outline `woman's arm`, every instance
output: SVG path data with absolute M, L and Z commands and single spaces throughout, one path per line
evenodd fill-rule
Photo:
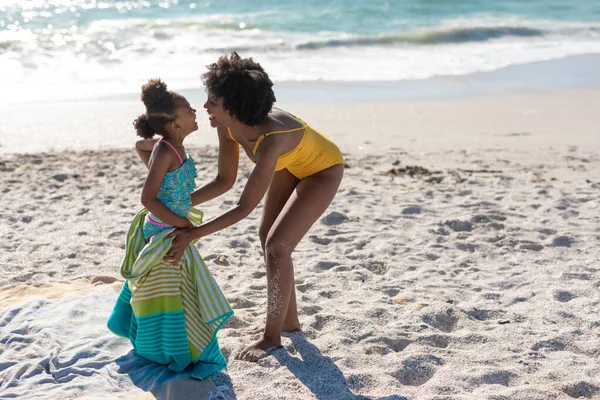
M 219 142 L 218 173 L 215 178 L 192 193 L 191 197 L 192 205 L 197 205 L 203 203 L 219 196 L 228 191 L 232 187 L 235 182 L 237 175 L 239 159 L 239 145 L 228 137 L 227 128 L 217 128 Z
M 135 145 L 137 153 L 146 166 L 148 167 L 153 149 L 158 139 L 145 139 L 137 141 Z
M 149 165 L 149 171 L 142 190 L 141 203 L 145 207 L 153 214 L 165 223 L 178 228 L 188 228 L 194 226 L 187 218 L 179 216 L 168 208 L 157 198 L 159 190 L 165 175 L 172 162 L 173 154 L 171 150 L 158 146 Z
M 175 263 L 179 262 L 185 249 L 193 239 L 202 237 L 223 229 L 232 225 L 241 220 L 251 213 L 256 207 L 266 192 L 271 182 L 281 150 L 277 140 L 272 140 L 272 138 L 266 138 L 256 155 L 256 165 L 246 184 L 240 199 L 236 205 L 220 215 L 209 221 L 195 228 L 174 231 L 165 237 L 175 237 L 170 249 L 164 257 L 175 260 Z M 267 146 L 267 141 L 271 142 Z
M 270 147 L 265 146 L 265 151 L 256 155 L 257 163 L 248 180 L 237 204 L 229 210 L 209 221 L 193 229 L 195 232 L 195 237 L 202 237 L 223 229 L 232 225 L 238 222 L 250 214 L 256 207 L 265 194 L 269 186 L 272 179 L 280 152 L 278 148 L 274 146 Z

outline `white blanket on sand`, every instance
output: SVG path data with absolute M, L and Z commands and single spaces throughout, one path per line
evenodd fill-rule
M 195 400 L 217 395 L 217 389 L 212 379 L 199 381 L 189 377 L 190 371 L 174 373 L 165 366 L 148 361 L 134 353 L 128 340 L 114 335 L 106 327 L 106 320 L 113 306 L 122 282 L 105 276 L 50 283 L 9 285 L 0 290 L 0 399 L 101 399 L 120 398 L 155 399 L 186 398 L 186 393 L 194 393 Z M 216 374 L 214 379 L 225 385 L 229 383 L 227 374 Z

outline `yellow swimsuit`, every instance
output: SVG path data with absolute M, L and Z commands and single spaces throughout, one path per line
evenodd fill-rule
M 276 172 L 285 168 L 300 180 L 338 164 L 343 164 L 344 160 L 340 150 L 333 142 L 300 119 L 294 116 L 294 118 L 300 122 L 302 126 L 297 128 L 271 132 L 261 135 L 257 140 L 252 152 L 255 156 L 258 147 L 264 138 L 274 134 L 292 132 L 304 130 L 303 136 L 300 142 L 294 149 L 289 152 L 279 156 L 275 169 Z M 230 129 L 228 127 L 228 133 L 232 140 L 239 144 L 233 137 Z

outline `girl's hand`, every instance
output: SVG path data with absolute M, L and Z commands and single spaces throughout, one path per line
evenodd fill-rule
M 198 237 L 194 229 L 177 229 L 165 236 L 165 238 L 173 237 L 174 239 L 169 250 L 168 250 L 163 259 L 165 261 L 173 265 L 179 264 L 185 250 L 192 240 Z

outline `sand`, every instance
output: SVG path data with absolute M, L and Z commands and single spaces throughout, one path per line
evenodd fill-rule
M 299 311 L 303 332 L 284 336 L 284 348 L 255 364 L 234 360 L 235 353 L 252 338 L 246 330 L 263 323 L 266 304 L 265 273 L 257 234 L 262 204 L 243 222 L 199 241 L 199 250 L 236 312 L 218 336 L 230 368 L 214 378 L 216 384 L 230 387 L 224 394 L 230 399 L 487 399 L 494 400 L 600 398 L 600 321 L 598 317 L 600 240 L 600 126 L 597 113 L 600 91 L 592 89 L 501 95 L 433 101 L 282 103 L 340 143 L 346 157 L 345 177 L 336 199 L 298 247 L 294 255 Z M 0 398 L 74 398 L 140 396 L 165 380 L 143 384 L 111 365 L 123 357 L 139 365 L 126 340 L 114 337 L 102 326 L 117 295 L 119 272 L 128 224 L 138 210 L 145 169 L 130 146 L 134 139 L 123 130 L 137 114 L 137 104 L 80 104 L 74 109 L 55 104 L 47 109 L 22 106 L 9 108 L 0 142 L 0 236 L 0 285 L 4 285 L 0 299 Z M 67 353 L 74 367 L 88 360 L 89 367 L 74 370 L 69 382 L 44 381 L 45 370 L 31 367 L 49 354 L 59 356 L 78 329 L 60 328 L 70 321 L 61 306 L 86 323 L 92 342 L 102 353 Z M 187 147 L 198 163 L 198 185 L 211 179 L 217 171 L 214 133 L 204 124 Z M 83 138 L 76 151 L 65 151 L 74 135 L 74 118 L 42 123 L 55 114 L 86 116 L 93 134 L 106 135 L 109 149 Z M 236 185 L 229 193 L 200 207 L 209 218 L 227 209 L 237 200 L 252 164 L 243 159 Z M 27 133 L 39 130 L 67 129 L 49 153 L 47 144 L 32 143 L 28 152 Z M 112 109 L 114 118 L 106 123 L 115 130 L 100 129 Z M 56 341 L 40 333 L 40 325 L 49 329 Z M 23 134 L 6 135 L 8 125 Z M 15 123 L 26 116 L 33 126 Z M 60 324 L 49 315 L 60 315 Z

